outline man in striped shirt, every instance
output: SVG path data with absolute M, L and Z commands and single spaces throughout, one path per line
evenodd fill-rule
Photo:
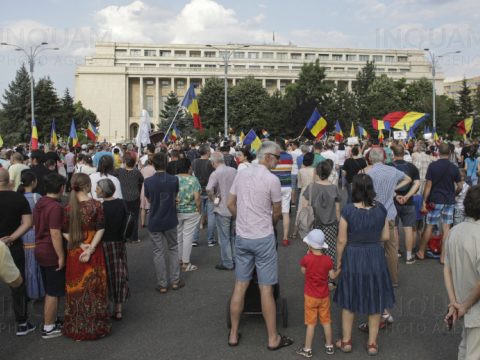
M 279 159 L 276 167 L 270 171 L 279 178 L 281 184 L 282 204 L 283 233 L 283 239 L 282 243 L 284 247 L 290 245 L 289 238 L 288 234 L 289 234 L 290 217 L 289 216 L 291 199 L 292 189 L 292 179 L 291 177 L 293 165 L 293 157 L 287 152 L 285 150 L 284 144 L 279 143 L 282 150 L 279 156 Z

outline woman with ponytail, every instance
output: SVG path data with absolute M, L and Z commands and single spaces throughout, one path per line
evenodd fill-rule
M 35 255 L 35 230 L 32 226 L 22 237 L 25 256 L 25 281 L 27 296 L 31 299 L 40 299 L 45 296 L 45 292 L 39 265 L 37 262 Z M 37 186 L 37 178 L 34 172 L 29 170 L 24 170 L 21 174 L 21 180 L 17 192 L 24 194 L 25 197 L 29 204 L 32 214 L 36 203 L 41 198 L 40 194 L 33 192 Z
M 73 175 L 71 181 L 72 190 L 70 194 L 70 200 L 68 205 L 65 209 L 64 225 L 64 236 L 68 241 L 68 251 L 66 263 L 66 286 L 64 334 L 76 340 L 92 340 L 103 337 L 110 332 L 111 324 L 108 310 L 107 279 L 106 268 L 103 248 L 100 243 L 104 232 L 104 215 L 102 206 L 100 202 L 89 197 L 91 189 L 91 182 L 89 176 L 85 174 L 79 173 Z

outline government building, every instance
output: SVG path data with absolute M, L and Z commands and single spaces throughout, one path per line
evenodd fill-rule
M 394 79 L 404 78 L 409 82 L 417 80 L 423 77 L 431 78 L 431 66 L 422 50 L 330 48 L 310 48 L 291 45 L 229 45 L 145 44 L 101 42 L 96 44 L 94 55 L 86 58 L 85 64 L 76 68 L 75 98 L 88 108 L 95 112 L 99 119 L 101 137 L 113 142 L 120 142 L 134 138 L 138 130 L 141 109 L 148 110 L 153 124 L 159 123 L 159 114 L 169 93 L 174 90 L 181 100 L 190 85 L 195 84 L 197 92 L 201 92 L 202 86 L 208 78 L 214 77 L 225 78 L 225 58 L 228 58 L 228 82 L 234 86 L 248 76 L 254 76 L 268 92 L 272 93 L 277 90 L 284 91 L 287 85 L 296 81 L 302 64 L 319 60 L 321 66 L 325 67 L 327 80 L 339 87 L 351 89 L 357 74 L 367 61 L 375 61 L 377 74 L 385 74 Z M 443 75 L 437 73 L 436 77 L 438 93 L 443 89 Z

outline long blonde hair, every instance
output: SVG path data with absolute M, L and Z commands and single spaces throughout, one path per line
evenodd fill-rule
M 80 203 L 77 197 L 77 192 L 82 191 L 86 193 L 89 193 L 91 189 L 91 181 L 89 176 L 83 173 L 77 173 L 72 176 L 71 181 L 71 190 L 69 202 L 70 209 L 69 228 L 69 247 L 72 248 L 78 247 L 84 240 L 84 235 L 82 229 L 82 222 L 80 210 Z

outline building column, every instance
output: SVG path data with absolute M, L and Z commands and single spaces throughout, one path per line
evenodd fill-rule
M 265 90 L 266 88 L 266 80 L 264 77 L 262 80 L 262 86 Z
M 126 80 L 126 110 L 125 129 L 125 141 L 130 138 L 130 104 L 129 100 L 130 96 L 130 79 L 127 75 Z
M 236 86 L 236 81 L 237 79 L 236 78 L 232 78 L 232 86 Z
M 175 79 L 173 76 L 171 79 L 171 91 L 175 91 Z
M 206 77 L 202 77 L 201 81 L 202 79 L 202 89 L 205 85 L 206 79 L 204 78 Z
M 190 77 L 187 77 L 186 86 L 187 92 L 190 87 Z
M 281 80 L 279 79 L 277 79 L 277 88 L 280 92 L 281 90 Z
M 348 89 L 351 93 L 352 89 L 352 82 L 350 79 L 348 82 Z
M 155 77 L 155 86 L 154 105 L 153 113 L 154 117 L 154 124 L 157 125 L 159 118 L 160 108 L 159 101 L 160 103 L 159 88 L 159 78 L 157 77 Z
M 142 111 L 144 108 L 144 81 L 143 77 L 140 77 L 139 95 L 140 98 L 139 101 L 140 106 L 139 104 L 140 113 L 139 115 L 141 116 Z

